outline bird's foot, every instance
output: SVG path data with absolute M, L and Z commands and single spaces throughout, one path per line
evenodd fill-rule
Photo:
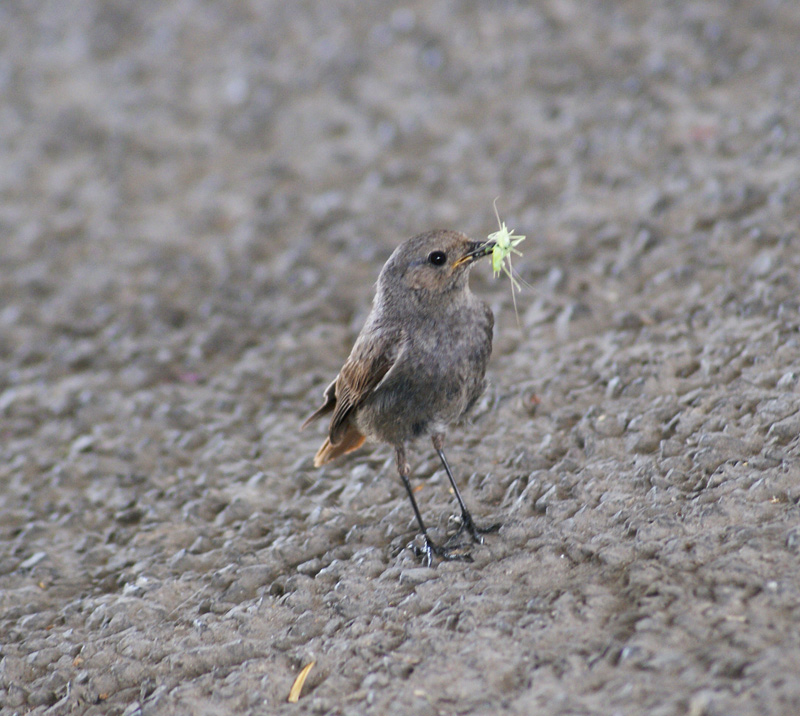
M 426 567 L 431 567 L 434 562 L 434 558 L 438 558 L 443 561 L 457 561 L 472 562 L 473 560 L 470 554 L 464 551 L 463 546 L 446 546 L 439 545 L 431 540 L 427 535 L 423 535 L 423 546 L 414 545 L 414 550 L 417 555 L 423 558 Z
M 463 513 L 460 518 L 453 518 L 459 520 L 460 524 L 458 530 L 447 542 L 448 545 L 456 543 L 465 531 L 469 533 L 473 541 L 478 544 L 484 544 L 484 539 L 482 535 L 498 531 L 502 525 L 501 523 L 494 523 L 490 525 L 484 526 L 476 524 L 469 513 Z

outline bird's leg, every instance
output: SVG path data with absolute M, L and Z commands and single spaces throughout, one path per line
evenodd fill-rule
M 453 550 L 436 544 L 429 536 L 411 487 L 409 479 L 410 471 L 410 466 L 407 460 L 404 445 L 396 446 L 396 456 L 397 468 L 410 500 L 424 540 L 423 550 L 425 557 L 426 566 L 430 567 L 433 563 L 434 556 L 447 560 L 454 560 L 471 561 L 471 557 L 467 554 L 459 553 Z
M 465 529 L 469 532 L 473 540 L 479 544 L 483 544 L 484 540 L 482 536 L 484 534 L 500 530 L 501 524 L 497 523 L 487 526 L 478 526 L 474 521 L 461 495 L 456 483 L 450 467 L 443 450 L 444 438 L 444 434 L 433 434 L 432 439 L 433 445 L 444 467 L 461 510 L 461 525 L 458 531 L 452 539 L 456 539 L 461 533 Z

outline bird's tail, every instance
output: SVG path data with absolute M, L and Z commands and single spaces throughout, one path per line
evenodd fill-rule
M 340 441 L 335 444 L 331 443 L 329 438 L 327 438 L 316 454 L 314 460 L 314 466 L 319 467 L 342 455 L 353 451 L 362 446 L 366 438 L 353 425 L 349 425 L 346 430 Z

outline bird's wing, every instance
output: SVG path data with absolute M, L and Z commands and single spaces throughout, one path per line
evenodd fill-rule
M 300 430 L 305 429 L 311 422 L 334 410 L 336 403 L 336 397 L 335 390 L 338 377 L 336 378 L 327 387 L 324 393 L 324 398 L 322 406 L 319 408 L 305 420 L 301 426 Z
M 391 370 L 397 363 L 407 344 L 404 332 L 395 333 L 386 332 L 378 335 L 374 333 L 365 342 L 357 341 L 350 356 L 341 370 L 335 382 L 335 407 L 331 421 L 329 434 L 331 443 L 336 445 L 346 430 L 348 417 L 387 376 Z

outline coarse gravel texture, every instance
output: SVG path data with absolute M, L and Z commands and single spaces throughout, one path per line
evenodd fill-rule
M 414 714 L 790 715 L 800 713 L 800 239 L 800 5 L 793 0 L 452 2 L 360 3 L 353 1 L 23 0 L 0 3 L 0 693 L 1 714 Z M 494 197 L 508 226 L 529 237 L 515 266 L 529 287 L 517 296 L 518 323 L 509 286 L 480 264 L 473 272 L 472 289 L 491 302 L 497 319 L 489 388 L 468 424 L 450 431 L 448 453 L 476 519 L 504 524 L 471 552 L 475 561 L 423 566 L 414 551 L 415 522 L 387 446 L 375 446 L 316 471 L 310 462 L 325 428 L 297 429 L 342 363 L 366 315 L 379 268 L 401 239 L 438 226 L 481 237 L 495 230 Z M 454 500 L 428 441 L 411 450 L 417 497 L 439 540 L 454 531 Z M 315 661 L 297 704 L 286 703 L 295 676 Z

